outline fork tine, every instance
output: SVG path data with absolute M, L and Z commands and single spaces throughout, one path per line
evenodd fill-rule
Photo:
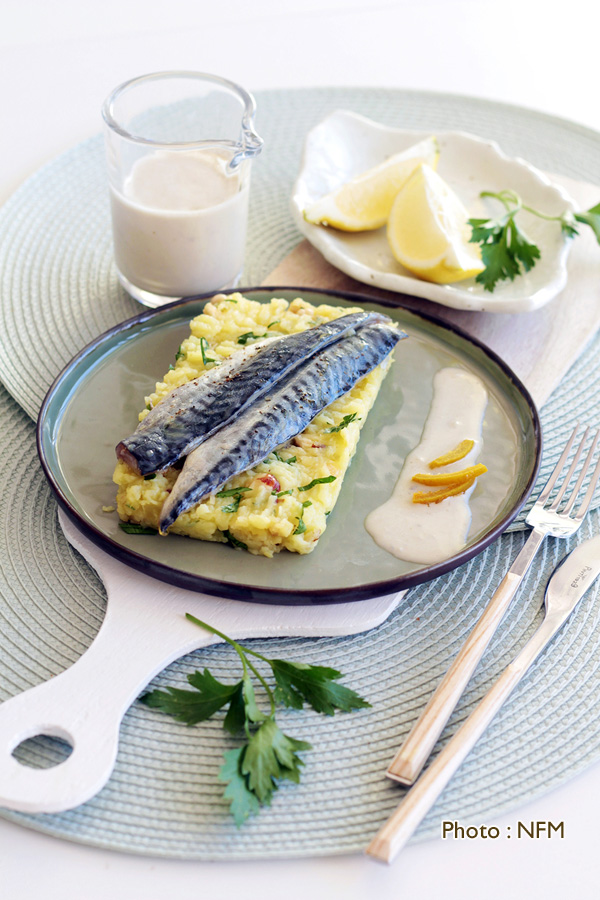
M 570 467 L 557 494 L 557 495 L 553 502 L 549 508 L 550 511 L 554 511 L 557 509 L 576 470 L 577 465 L 582 454 L 589 432 L 589 427 L 587 427 L 584 432 L 582 439 L 577 449 Z
M 537 506 L 542 505 L 549 495 L 554 486 L 559 475 L 566 462 L 575 439 L 579 426 L 578 422 L 573 431 L 561 456 L 538 498 L 535 505 Z
M 600 458 L 599 458 L 586 493 L 582 502 L 574 517 L 576 521 L 581 521 L 585 515 L 590 505 L 593 498 L 598 480 L 600 476 Z
M 576 484 L 572 492 L 569 500 L 563 512 L 564 515 L 568 515 L 578 498 L 579 492 L 583 482 L 590 468 L 600 436 L 600 430 L 596 432 Z

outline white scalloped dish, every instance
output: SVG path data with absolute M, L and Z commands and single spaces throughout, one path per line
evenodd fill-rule
M 426 298 L 446 306 L 460 309 L 510 313 L 536 310 L 553 298 L 566 286 L 569 243 L 563 236 L 558 223 L 545 221 L 524 211 L 519 212 L 518 223 L 540 249 L 541 257 L 530 271 L 511 281 L 498 282 L 493 292 L 486 291 L 474 278 L 448 285 L 433 284 L 411 274 L 396 261 L 388 245 L 385 227 L 373 232 L 349 233 L 306 222 L 302 213 L 310 204 L 352 178 L 432 134 L 436 134 L 441 150 L 437 171 L 458 195 L 473 218 L 500 215 L 502 208 L 497 201 L 479 198 L 480 191 L 511 189 L 520 194 L 525 203 L 549 215 L 557 215 L 575 206 L 563 188 L 551 183 L 545 175 L 523 160 L 507 158 L 496 143 L 463 132 L 418 132 L 386 127 L 355 113 L 339 110 L 329 116 L 307 134 L 300 171 L 293 189 L 291 203 L 293 216 L 298 228 L 331 264 L 359 281 L 393 291 Z

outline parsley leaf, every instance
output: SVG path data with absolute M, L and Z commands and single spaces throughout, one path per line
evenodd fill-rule
M 262 724 L 249 741 L 241 765 L 242 773 L 249 776 L 248 783 L 249 788 L 256 796 L 261 804 L 269 804 L 274 790 L 274 779 L 279 778 L 280 770 L 273 746 L 274 729 L 280 730 L 273 720 L 268 720 Z
M 494 237 L 499 232 L 499 225 L 494 219 L 478 219 L 472 218 L 468 220 L 468 222 L 472 229 L 470 241 L 475 243 L 484 242 Z
M 239 828 L 250 816 L 259 812 L 260 806 L 258 798 L 248 786 L 248 778 L 241 771 L 242 760 L 246 750 L 246 746 L 224 751 L 225 763 L 221 768 L 218 776 L 218 780 L 227 784 L 223 796 L 230 801 L 230 810 L 234 818 L 235 823 Z
M 509 238 L 508 243 L 516 260 L 521 263 L 525 271 L 529 271 L 540 257 L 540 250 L 535 244 L 527 240 L 523 233 L 518 227 L 512 217 L 508 220 Z
M 568 238 L 573 238 L 579 234 L 579 230 L 573 222 L 565 220 L 561 222 L 561 229 L 564 235 Z
M 325 477 L 313 479 L 310 483 L 298 487 L 298 491 L 306 491 L 319 484 L 323 484 L 330 483 L 336 480 L 336 476 L 331 475 Z
M 224 684 L 213 677 L 206 667 L 203 673 L 196 671 L 188 676 L 188 682 L 197 690 L 193 691 L 168 687 L 166 691 L 155 690 L 144 695 L 140 698 L 143 703 L 150 707 L 159 709 L 171 715 L 179 721 L 192 725 L 210 718 L 213 714 L 231 701 L 234 696 L 241 689 L 241 682 L 231 685 Z
M 245 727 L 246 721 L 246 714 L 243 687 L 243 682 L 239 682 L 234 693 L 231 698 L 229 708 L 223 722 L 224 729 L 234 736 Z
M 506 226 L 499 226 L 490 233 L 488 238 L 481 246 L 481 257 L 486 268 L 476 276 L 476 281 L 484 285 L 485 290 L 492 292 L 499 280 L 508 279 L 513 280 L 519 273 L 519 267 L 509 251 L 507 243 L 508 239 L 508 234 Z
M 586 211 L 573 214 L 575 219 L 575 220 L 581 223 L 589 225 L 592 229 L 599 244 L 600 242 L 600 203 Z
M 217 363 L 216 359 L 208 356 L 206 352 L 209 347 L 209 344 L 206 338 L 202 337 L 200 339 L 200 345 L 202 357 L 203 364 L 207 365 L 211 363 Z
M 342 431 L 345 428 L 351 423 L 357 419 L 357 413 L 356 412 L 349 414 L 345 415 L 341 421 L 338 425 L 328 429 L 326 433 L 333 433 Z
M 249 672 L 245 671 L 243 679 L 243 696 L 246 719 L 254 723 L 264 721 L 265 716 L 260 710 L 257 705 L 253 686 Z
M 236 493 L 234 497 L 233 501 L 222 508 L 222 511 L 229 514 L 232 514 L 238 511 L 242 495 L 241 493 Z
M 272 659 L 271 663 L 277 686 L 275 694 L 276 700 L 290 707 L 300 709 L 305 702 L 318 712 L 333 716 L 336 708 L 345 711 L 369 707 L 370 704 L 349 688 L 336 683 L 342 673 L 329 667 L 315 666 Z
M 154 535 L 159 534 L 157 530 L 148 526 L 141 525 L 137 523 L 129 522 L 120 522 L 119 526 L 126 534 L 143 535 Z
M 481 257 L 486 268 L 476 276 L 476 282 L 483 284 L 485 290 L 492 292 L 499 280 L 512 280 L 524 270 L 529 271 L 540 257 L 539 248 L 528 240 L 515 222 L 513 216 L 508 216 L 504 221 L 495 223 L 484 220 L 468 220 L 472 227 L 471 242 L 479 242 L 481 246 Z
M 221 532 L 226 538 L 229 543 L 233 546 L 245 550 L 249 549 L 246 544 L 233 536 L 229 530 L 226 530 Z
M 301 516 L 297 519 L 298 523 L 296 528 L 293 533 L 295 535 L 304 533 L 306 530 L 306 525 L 303 519 L 304 511 L 305 508 L 312 505 L 312 501 L 306 501 L 301 504 Z M 301 488 L 298 489 L 301 490 Z
M 261 335 L 256 335 L 251 331 L 243 334 L 238 337 L 237 343 L 242 345 L 246 345 L 249 340 L 257 340 L 265 337 L 265 334 Z
M 313 749 L 309 742 L 299 741 L 284 734 L 273 719 L 269 717 L 253 735 L 249 742 L 241 764 L 242 773 L 248 775 L 248 786 L 262 804 L 268 805 L 276 786 L 274 782 L 282 777 L 289 777 L 293 780 L 299 779 L 299 767 L 304 764 L 297 755 L 297 751 Z
M 297 461 L 297 457 L 293 456 L 286 459 L 282 458 L 277 451 L 273 451 L 273 455 L 275 456 L 276 460 L 291 465 Z
M 215 497 L 232 497 L 233 499 L 232 503 L 227 505 L 222 508 L 222 511 L 226 513 L 234 513 L 238 511 L 240 503 L 243 493 L 253 490 L 249 487 L 239 487 L 218 492 Z
M 239 493 L 247 492 L 253 489 L 245 485 L 244 487 L 237 487 L 217 492 L 215 496 L 220 498 L 225 497 L 235 497 Z

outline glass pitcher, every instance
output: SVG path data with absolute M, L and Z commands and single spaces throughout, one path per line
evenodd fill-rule
M 251 161 L 260 153 L 263 142 L 254 129 L 255 100 L 249 93 L 235 83 L 213 75 L 184 71 L 169 71 L 140 76 L 117 87 L 102 105 L 110 192 L 115 260 L 119 278 L 125 290 L 144 305 L 154 307 L 187 296 L 233 287 L 239 282 L 244 258 Z

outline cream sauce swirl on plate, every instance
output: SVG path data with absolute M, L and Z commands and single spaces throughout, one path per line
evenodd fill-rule
M 443 472 L 453 472 L 474 464 L 482 449 L 482 426 L 489 395 L 482 381 L 475 375 L 459 367 L 446 367 L 436 372 L 433 382 L 433 399 L 420 441 L 407 457 L 391 498 L 368 515 L 365 524 L 366 529 L 378 545 L 398 558 L 424 564 L 439 563 L 461 551 L 465 547 L 471 522 L 469 499 L 478 482 L 463 493 L 437 503 L 425 504 L 414 503 L 412 498 L 415 491 L 422 488 L 411 480 L 415 474 L 429 471 L 429 462 L 449 452 L 463 440 L 470 439 L 475 444 L 465 457 L 444 467 Z

